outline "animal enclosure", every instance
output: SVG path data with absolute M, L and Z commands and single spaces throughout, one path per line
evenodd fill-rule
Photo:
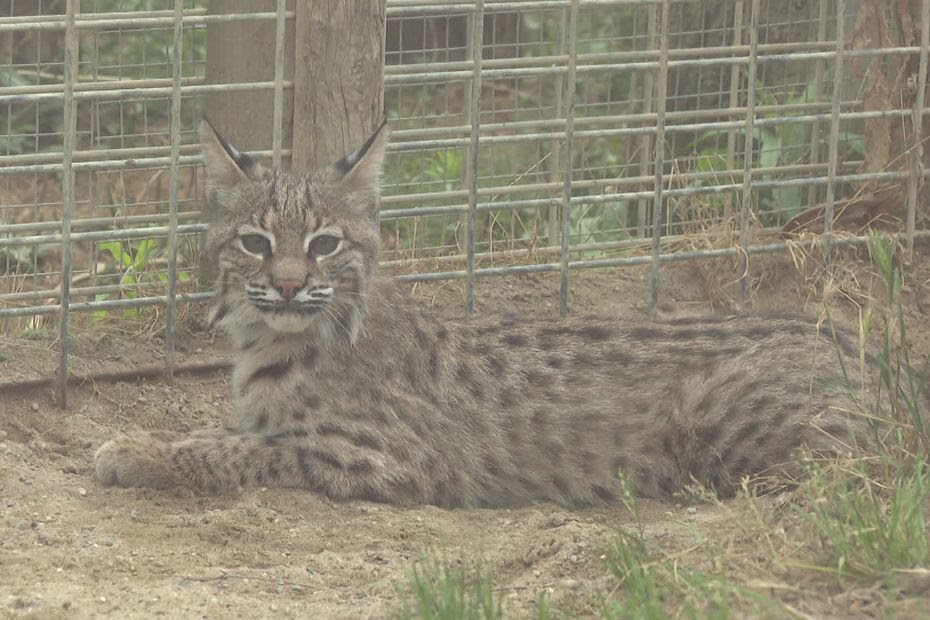
M 660 262 L 730 257 L 740 296 L 752 294 L 747 263 L 758 253 L 863 241 L 870 226 L 898 234 L 906 248 L 928 233 L 925 153 L 930 0 L 890 3 L 874 0 L 515 0 L 511 1 L 387 0 L 384 34 L 383 103 L 394 132 L 385 174 L 382 207 L 382 271 L 407 281 L 463 280 L 468 309 L 481 294 L 481 277 L 549 271 L 562 273 L 561 308 L 566 311 L 573 270 L 652 264 L 652 303 L 661 295 Z M 4 0 L 0 13 L 0 331 L 60 328 L 61 379 L 67 378 L 69 328 L 76 323 L 89 330 L 117 320 L 150 320 L 165 330 L 166 364 L 170 366 L 179 311 L 209 299 L 211 282 L 200 271 L 202 234 L 206 229 L 196 128 L 209 98 L 265 94 L 271 105 L 249 111 L 244 123 L 270 118 L 269 148 L 252 154 L 286 166 L 303 144 L 289 144 L 296 77 L 287 75 L 289 35 L 302 7 L 283 0 L 254 1 L 252 12 L 219 13 L 204 0 Z M 271 33 L 264 45 L 276 59 L 260 81 L 220 82 L 211 79 L 210 28 L 235 22 Z

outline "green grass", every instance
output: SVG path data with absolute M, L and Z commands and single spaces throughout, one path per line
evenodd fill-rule
M 622 503 L 634 516 L 635 530 L 619 527 L 607 556 L 607 568 L 615 579 L 613 588 L 602 605 L 602 617 L 610 619 L 640 618 L 646 620 L 660 620 L 671 617 L 690 618 L 729 618 L 746 616 L 763 617 L 770 613 L 784 617 L 787 612 L 775 600 L 755 592 L 736 581 L 721 552 L 710 539 L 702 538 L 690 554 L 684 554 L 683 558 L 661 553 L 648 543 L 639 506 L 627 479 L 621 473 Z
M 909 340 L 900 296 L 903 285 L 902 273 L 895 265 L 893 245 L 875 235 L 869 244 L 873 262 L 886 283 L 887 305 L 868 313 L 863 329 L 865 333 L 877 326 L 881 347 L 878 357 L 879 366 L 874 399 L 866 405 L 864 413 L 876 421 L 874 428 L 876 450 L 870 455 L 810 463 L 809 476 L 799 491 L 804 500 L 800 506 L 817 544 L 818 564 L 826 572 L 841 581 L 852 578 L 893 587 L 907 571 L 930 569 L 930 530 L 927 519 L 930 478 L 927 461 L 930 451 L 930 438 L 925 427 L 928 382 L 927 361 L 916 363 Z
M 930 567 L 930 548 L 928 544 L 927 503 L 930 484 L 926 465 L 922 462 L 905 463 L 895 460 L 889 455 L 880 455 L 872 460 L 862 459 L 818 465 L 813 468 L 804 490 L 809 497 L 804 506 L 807 522 L 817 541 L 819 565 L 839 579 L 853 578 L 894 586 L 901 571 Z
M 401 619 L 416 618 L 427 620 L 494 620 L 502 617 L 502 601 L 494 584 L 494 580 L 481 563 L 462 560 L 455 564 L 443 555 L 432 553 L 426 555 L 418 562 L 413 565 L 409 585 L 409 595 L 396 617 Z
M 600 601 L 569 601 L 599 610 L 598 615 L 607 619 L 641 618 L 647 620 L 658 620 L 671 617 L 696 618 L 776 617 L 790 616 L 789 612 L 775 600 L 738 584 L 717 559 L 721 554 L 707 543 L 693 562 L 662 554 L 653 549 L 642 534 L 619 527 L 607 555 L 605 569 L 612 578 Z M 413 565 L 408 582 L 400 591 L 402 601 L 395 617 L 401 619 L 446 620 L 493 620 L 515 616 L 504 612 L 501 581 L 488 570 L 484 562 L 464 559 L 454 563 L 438 552 L 432 552 Z M 575 616 L 575 609 L 554 609 L 543 591 L 539 596 L 534 616 L 540 619 Z

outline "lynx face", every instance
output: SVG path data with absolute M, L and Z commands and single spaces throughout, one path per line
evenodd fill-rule
M 360 149 L 328 169 L 302 176 L 279 170 L 267 170 L 226 143 L 205 121 L 199 128 L 207 175 L 207 196 L 213 211 L 208 250 L 219 255 L 219 283 L 213 315 L 214 323 L 265 324 L 276 332 L 299 333 L 318 327 L 355 338 L 359 330 L 367 286 L 376 269 L 379 246 L 377 220 L 380 173 L 388 131 L 383 125 Z

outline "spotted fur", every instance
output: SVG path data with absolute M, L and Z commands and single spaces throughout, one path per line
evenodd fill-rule
M 180 435 L 137 433 L 106 442 L 96 456 L 97 478 L 104 485 L 169 487 L 187 486 L 202 492 L 229 492 L 248 485 L 304 488 L 334 497 L 447 506 L 497 506 L 548 500 L 566 505 L 604 505 L 620 499 L 619 472 L 625 472 L 641 496 L 670 496 L 694 480 L 727 494 L 748 477 L 790 464 L 794 450 L 803 444 L 817 451 L 857 449 L 870 443 L 870 427 L 857 412 L 856 397 L 866 394 L 857 338 L 844 332 L 827 339 L 810 320 L 786 317 L 708 317 L 636 324 L 600 317 L 535 320 L 489 317 L 448 324 L 411 300 L 393 281 L 377 277 L 379 179 L 388 132 L 383 126 L 363 147 L 331 168 L 304 175 L 264 169 L 228 145 L 206 123 L 200 129 L 211 209 L 209 251 L 218 255 L 220 267 L 213 321 L 230 335 L 237 350 L 233 384 L 237 421 L 233 428 Z

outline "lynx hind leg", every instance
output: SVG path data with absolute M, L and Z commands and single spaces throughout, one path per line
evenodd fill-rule
M 849 417 L 833 410 L 816 421 L 810 413 L 811 405 L 808 394 L 771 386 L 739 360 L 729 360 L 682 378 L 672 398 L 665 447 L 666 452 L 674 455 L 681 486 L 700 485 L 722 497 L 732 496 L 740 490 L 744 479 L 760 481 L 763 487 L 775 482 L 786 473 L 789 480 L 797 475 L 797 450 L 805 445 L 816 452 L 833 451 L 854 433 Z
M 762 494 L 793 489 L 809 473 L 810 460 L 831 459 L 841 455 L 855 455 L 868 450 L 872 444 L 868 422 L 863 418 L 835 410 L 829 410 L 818 416 L 799 422 L 791 440 L 773 434 L 772 439 L 775 444 L 772 449 L 761 452 L 766 456 L 758 461 L 742 460 L 722 469 L 726 474 L 723 479 L 714 479 L 715 491 L 722 497 L 732 496 L 746 484 L 753 492 Z

